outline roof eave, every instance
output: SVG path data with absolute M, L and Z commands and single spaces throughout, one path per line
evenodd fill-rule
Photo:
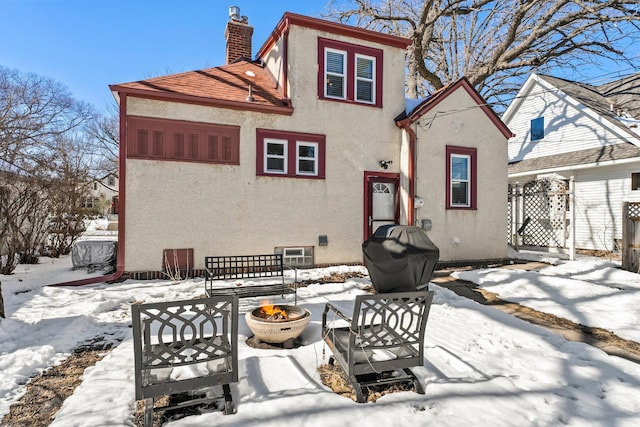
M 282 35 L 290 25 L 295 25 L 336 34 L 368 41 L 399 48 L 405 49 L 414 42 L 408 38 L 386 34 L 374 31 L 312 17 L 286 12 L 278 23 L 275 28 L 259 50 L 256 57 L 261 58 L 266 54 Z
M 175 93 L 162 93 L 141 89 L 130 88 L 118 85 L 109 85 L 111 91 L 118 94 L 124 94 L 128 96 L 133 96 L 146 99 L 150 99 L 162 101 L 178 102 L 188 104 L 192 104 L 238 110 L 260 112 L 272 114 L 288 115 L 292 115 L 294 110 L 293 106 L 285 105 L 280 106 L 260 104 L 254 102 L 226 100 Z
M 579 164 L 568 165 L 557 167 L 544 168 L 540 169 L 535 169 L 513 173 L 508 173 L 508 178 L 515 178 L 532 175 L 539 175 L 554 172 L 559 172 L 579 170 L 590 169 L 590 168 L 611 166 L 635 163 L 640 163 L 640 157 L 632 157 L 630 158 L 603 161 L 601 162 L 594 162 Z
M 471 97 L 503 135 L 507 139 L 515 136 L 497 114 L 487 104 L 481 96 L 464 76 L 455 82 L 447 86 L 438 92 L 432 97 L 428 98 L 414 109 L 409 116 L 396 124 L 403 126 L 408 122 L 413 123 L 420 119 L 423 115 L 427 113 L 452 93 L 459 88 L 463 88 Z

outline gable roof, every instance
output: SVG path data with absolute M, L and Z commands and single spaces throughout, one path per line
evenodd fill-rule
M 405 111 L 395 118 L 397 125 L 401 127 L 409 123 L 414 123 L 454 92 L 460 88 L 466 91 L 480 108 L 507 139 L 514 135 L 495 112 L 493 111 L 465 77 L 462 77 L 455 82 L 441 88 L 436 91 L 409 112 Z
M 293 109 L 287 101 L 282 99 L 275 80 L 266 68 L 260 64 L 242 59 L 234 63 L 218 67 L 192 71 L 147 79 L 128 83 L 110 85 L 111 91 L 146 98 L 218 106 L 224 108 L 269 112 L 279 114 L 292 114 Z M 251 87 L 253 100 L 249 100 L 249 91 Z
M 258 51 L 257 58 L 262 58 L 281 36 L 286 33 L 290 25 L 295 25 L 345 36 L 362 40 L 405 49 L 412 43 L 412 39 L 396 36 L 339 23 L 297 14 L 289 12 L 286 12 L 282 17 L 269 37 Z
M 512 176 L 520 174 L 543 173 L 551 171 L 558 172 L 562 170 L 566 170 L 614 163 L 627 160 L 640 161 L 640 148 L 630 143 L 623 143 L 604 146 L 596 148 L 588 149 L 529 159 L 513 162 L 508 165 L 508 174 Z
M 233 63 L 218 67 L 192 71 L 125 83 L 110 85 L 112 92 L 152 99 L 217 106 L 218 107 L 289 115 L 293 113 L 293 108 L 288 100 L 283 95 L 274 77 L 259 61 L 253 62 L 247 59 L 241 59 Z M 404 49 L 412 43 L 409 39 L 324 20 L 286 12 L 274 30 L 258 52 L 257 58 L 261 58 L 286 31 L 292 24 L 379 43 Z M 249 89 L 251 85 L 253 100 L 249 101 Z
M 613 100 L 614 108 L 618 108 L 625 112 L 629 113 L 634 119 L 640 119 L 640 73 L 636 73 L 628 77 L 598 86 L 599 91 L 608 99 Z
M 622 122 L 619 114 L 627 113 L 635 119 L 640 119 L 640 72 L 622 79 L 598 86 L 582 83 L 560 78 L 532 73 L 523 85 L 514 99 L 502 116 L 504 122 L 509 122 L 516 113 L 521 105 L 526 99 L 529 93 L 536 84 L 540 84 L 548 90 L 555 89 L 589 109 L 591 115 L 601 117 L 615 129 L 631 135 L 633 139 L 629 141 L 636 144 L 639 136 Z
M 572 81 L 544 75 L 540 75 L 540 77 L 592 110 L 616 126 L 621 127 L 628 131 L 630 130 L 620 122 L 619 118 L 621 114 L 628 114 L 635 118 L 640 118 L 640 72 L 630 77 L 603 85 L 597 86 Z

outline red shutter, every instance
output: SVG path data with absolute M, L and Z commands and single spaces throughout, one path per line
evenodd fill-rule
M 176 158 L 183 158 L 185 154 L 184 139 L 184 134 L 180 132 L 175 132 L 174 134 L 173 157 Z
M 223 144 L 223 156 L 222 160 L 227 161 L 231 161 L 232 154 L 231 149 L 231 141 L 229 137 L 226 136 L 222 138 Z
M 219 160 L 218 151 L 218 137 L 214 135 L 209 135 L 208 138 L 208 155 L 207 159 L 211 161 L 214 161 Z
M 138 129 L 137 134 L 136 148 L 135 153 L 137 156 L 146 157 L 148 154 L 148 129 Z
M 164 132 L 160 130 L 153 130 L 153 146 L 152 153 L 153 157 L 160 158 L 164 157 Z
M 190 135 L 189 133 L 188 154 L 188 158 L 194 160 L 198 160 L 198 146 L 199 136 L 200 135 L 191 133 Z

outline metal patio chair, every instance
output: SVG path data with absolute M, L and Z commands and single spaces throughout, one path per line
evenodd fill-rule
M 144 427 L 152 426 L 153 412 L 212 402 L 224 398 L 224 414 L 236 413 L 229 384 L 238 382 L 238 356 L 237 347 L 238 297 L 230 295 L 200 299 L 131 305 L 132 315 L 135 370 L 135 399 L 145 401 Z M 191 396 L 187 401 L 154 409 L 154 399 L 166 395 L 172 396 L 181 393 Z M 212 395 L 213 386 L 221 386 L 223 392 Z
M 425 328 L 433 297 L 433 291 L 418 291 L 360 295 L 356 297 L 352 316 L 348 317 L 331 303 L 326 304 L 322 319 L 322 329 L 323 337 L 333 353 L 329 364 L 337 362 L 346 374 L 354 389 L 357 402 L 366 402 L 366 388 L 370 386 L 397 383 L 412 383 L 417 393 L 424 394 L 424 389 L 420 382 L 409 368 L 424 365 L 424 344 Z

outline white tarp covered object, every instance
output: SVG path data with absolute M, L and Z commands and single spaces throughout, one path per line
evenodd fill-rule
M 71 255 L 73 269 L 85 268 L 90 272 L 101 269 L 108 270 L 112 270 L 116 263 L 117 245 L 117 241 L 107 240 L 79 240 L 73 244 Z

